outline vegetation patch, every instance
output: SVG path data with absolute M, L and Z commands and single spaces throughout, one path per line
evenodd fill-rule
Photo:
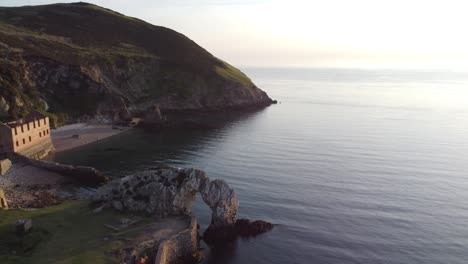
M 146 217 L 140 217 L 140 221 L 131 227 L 123 229 L 117 232 L 105 226 L 114 223 L 126 215 L 109 210 L 103 211 L 97 214 L 92 212 L 90 201 L 81 200 L 79 201 L 68 201 L 58 206 L 35 210 L 16 209 L 12 210 L 0 210 L 0 263 L 4 264 L 31 263 L 39 264 L 62 263 L 91 263 L 95 264 L 106 263 L 119 263 L 118 253 L 124 246 L 126 240 L 136 233 L 141 232 L 151 223 L 151 219 Z M 19 235 L 13 230 L 14 223 L 19 219 L 33 219 L 33 229 L 25 235 Z
M 240 84 L 244 85 L 248 87 L 252 87 L 254 85 L 253 84 L 250 78 L 238 69 L 229 64 L 225 62 L 224 61 L 222 66 L 215 66 L 215 70 L 217 74 L 228 80 L 234 81 Z

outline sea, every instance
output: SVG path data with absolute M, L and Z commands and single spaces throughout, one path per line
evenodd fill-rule
M 255 83 L 280 103 L 255 112 L 226 115 L 226 119 L 208 128 L 171 131 L 148 131 L 136 129 L 96 143 L 57 154 L 54 159 L 59 162 L 92 166 L 114 177 L 121 177 L 162 164 L 184 167 L 195 167 L 206 171 L 209 177 L 225 180 L 236 191 L 240 201 L 239 218 L 260 219 L 276 224 L 272 231 L 253 238 L 240 239 L 229 245 L 213 248 L 203 245 L 204 264 L 462 264 L 468 263 L 468 72 L 434 70 L 398 70 L 266 68 L 242 68 Z M 198 197 L 193 209 L 200 222 L 202 231 L 210 223 L 210 210 Z

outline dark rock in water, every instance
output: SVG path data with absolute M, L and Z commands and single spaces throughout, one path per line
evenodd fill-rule
M 148 125 L 158 125 L 163 123 L 164 121 L 164 119 L 161 113 L 160 109 L 158 105 L 153 105 L 145 116 L 143 120 L 143 124 Z
M 202 238 L 208 245 L 221 244 L 233 241 L 234 240 L 238 237 L 238 234 L 236 229 L 235 226 L 227 226 L 219 228 L 210 225 L 205 231 Z
M 273 229 L 274 225 L 268 222 L 260 220 L 253 221 L 246 219 L 240 219 L 236 221 L 235 226 L 230 226 L 226 227 L 218 228 L 211 226 L 207 228 L 203 235 L 203 240 L 210 245 L 229 242 L 234 240 L 239 237 L 253 237 L 269 231 Z
M 269 231 L 274 228 L 272 223 L 260 220 L 253 221 L 253 222 L 247 219 L 238 219 L 236 222 L 235 226 L 237 233 L 241 236 L 255 236 Z

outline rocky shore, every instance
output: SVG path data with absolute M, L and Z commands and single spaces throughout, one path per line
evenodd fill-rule
M 96 254 L 106 254 L 110 262 L 130 264 L 143 263 L 171 264 L 176 263 L 196 263 L 202 258 L 199 247 L 200 239 L 212 246 L 231 242 L 239 237 L 249 237 L 258 235 L 273 229 L 273 224 L 259 220 L 237 219 L 239 204 L 236 193 L 225 181 L 209 178 L 204 171 L 190 168 L 157 167 L 108 182 L 110 179 L 94 168 L 66 165 L 45 161 L 32 159 L 17 154 L 11 155 L 13 165 L 4 177 L 0 177 L 0 189 L 3 189 L 12 213 L 21 208 L 32 208 L 46 211 L 69 203 L 74 200 L 91 201 L 88 208 L 73 209 L 85 214 L 92 214 L 92 218 L 110 214 L 120 219 L 118 222 L 107 220 L 99 225 L 106 227 L 104 233 L 114 232 L 105 236 L 106 244 L 115 241 L 124 241 L 122 245 L 110 252 L 102 252 Z M 111 126 L 78 124 L 65 127 L 60 130 L 63 145 L 61 150 L 66 149 L 67 141 L 70 148 L 81 145 L 74 142 L 76 133 L 81 137 L 99 140 L 103 136 L 111 136 L 127 130 L 112 129 Z M 197 193 L 212 210 L 211 225 L 200 235 L 196 218 L 190 213 Z M 156 124 L 166 128 L 173 128 L 157 107 L 153 109 L 153 118 L 156 122 L 145 127 L 152 127 Z M 202 120 L 209 122 L 198 115 L 187 116 L 188 120 Z M 189 124 L 186 119 L 180 119 L 177 124 Z M 89 225 L 90 230 L 98 228 L 90 220 Z M 4 217 L 0 222 L 0 226 L 7 224 Z M 104 135 L 100 134 L 96 138 L 96 132 L 104 130 Z M 129 232 L 124 238 L 117 234 Z M 91 234 L 91 239 L 100 239 Z M 64 232 L 58 230 L 46 232 Z M 0 249 L 0 261 L 3 254 Z M 63 225 L 60 220 L 56 225 Z M 146 221 L 143 226 L 142 217 Z M 83 253 L 91 249 L 85 248 Z M 40 241 L 48 240 L 41 237 Z M 6 214 L 0 210 L 0 215 Z M 40 223 L 39 228 L 45 228 Z
M 115 240 L 118 233 L 136 228 L 141 231 L 136 231 L 125 237 L 125 246 L 113 251 L 110 258 L 126 264 L 147 263 L 171 264 L 176 263 L 194 263 L 200 260 L 199 242 L 200 238 L 210 245 L 230 242 L 238 237 L 246 237 L 258 235 L 272 229 L 273 225 L 263 221 L 253 221 L 236 218 L 239 204 L 235 191 L 225 181 L 209 178 L 204 171 L 188 168 L 158 167 L 109 182 L 101 187 L 97 188 L 103 181 L 102 174 L 93 169 L 68 166 L 41 161 L 30 160 L 26 158 L 17 158 L 9 172 L 5 176 L 0 178 L 0 185 L 4 190 L 11 208 L 43 208 L 47 210 L 76 199 L 93 199 L 87 212 L 97 216 L 104 214 L 114 214 L 121 219 L 119 223 L 103 223 L 105 227 L 116 234 L 105 236 L 108 242 Z M 196 194 L 200 194 L 203 200 L 212 210 L 211 226 L 200 237 L 196 218 L 192 215 L 191 210 Z M 145 225 L 141 224 L 141 217 L 147 220 Z M 170 227 L 171 232 L 165 232 L 165 227 Z M 0 221 L 0 227 L 7 223 Z M 96 181 L 89 181 L 92 177 Z M 83 187 L 84 182 L 88 187 Z

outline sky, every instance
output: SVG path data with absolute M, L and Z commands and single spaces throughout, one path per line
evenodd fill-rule
M 468 1 L 450 0 L 291 0 L 284 1 L 274 0 L 88 0 L 91 2 L 114 10 L 129 16 L 137 17 L 153 24 L 169 27 L 188 36 L 216 56 L 237 66 L 302 67 L 408 68 L 455 69 L 468 70 L 468 35 L 465 28 L 468 23 Z M 0 6 L 13 6 L 46 4 L 56 2 L 47 0 L 0 0 Z M 76 2 L 64 0 L 59 2 Z

